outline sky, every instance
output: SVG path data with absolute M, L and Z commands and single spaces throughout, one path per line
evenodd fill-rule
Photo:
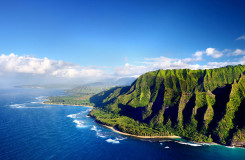
M 180 69 L 184 68 L 197 69 L 215 68 L 228 65 L 245 64 L 245 1 L 241 0 L 29 0 L 0 0 L 0 83 L 6 81 L 15 83 L 19 81 L 31 83 L 37 83 L 61 80 L 74 81 L 80 81 L 85 83 L 114 78 L 131 77 L 136 77 L 146 72 L 161 69 Z

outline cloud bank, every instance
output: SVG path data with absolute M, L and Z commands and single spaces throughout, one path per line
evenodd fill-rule
M 235 65 L 240 64 L 245 65 L 245 50 L 237 49 L 236 50 L 226 49 L 222 51 L 220 51 L 214 48 L 207 48 L 206 50 L 196 51 L 192 56 L 192 57 L 182 59 L 174 58 L 163 57 L 163 56 L 156 58 L 146 58 L 138 65 L 131 64 L 127 63 L 123 66 L 116 67 L 114 70 L 116 75 L 121 76 L 138 76 L 146 72 L 161 69 L 183 69 L 185 68 L 197 70 L 195 69 L 209 69 L 227 66 L 228 65 Z M 222 61 L 218 60 L 223 57 L 225 56 L 227 56 L 226 57 L 225 61 Z M 206 57 L 210 60 L 207 63 L 204 57 Z M 243 56 L 236 59 L 232 58 L 238 56 Z M 205 61 L 206 63 L 202 65 L 199 64 L 200 62 L 204 63 Z M 212 62 L 209 57 L 213 58 L 214 61 Z
M 45 57 L 46 58 L 41 59 L 29 56 L 19 56 L 15 54 L 12 53 L 8 55 L 4 55 L 4 54 L 0 55 L 0 67 L 1 69 L 0 74 L 5 74 L 10 72 L 15 73 L 21 73 L 34 74 L 41 75 L 58 77 L 65 78 L 81 78 L 94 77 L 94 78 L 102 76 L 104 74 L 102 70 L 87 67 L 83 67 L 73 63 L 67 63 L 69 62 L 51 60 Z
M 57 82 L 62 80 L 68 82 L 81 82 L 81 81 L 89 83 L 108 79 L 128 77 L 137 77 L 142 74 L 147 72 L 156 70 L 161 69 L 181 69 L 185 68 L 194 69 L 207 69 L 221 67 L 229 65 L 234 65 L 241 64 L 245 65 L 245 49 L 234 49 L 236 50 L 229 49 L 225 49 L 221 51 L 214 48 L 208 48 L 204 50 L 196 51 L 192 56 L 183 59 L 175 58 L 170 58 L 162 56 L 154 58 L 144 58 L 141 62 L 129 63 L 128 58 L 125 65 L 112 68 L 112 71 L 104 70 L 104 67 L 86 67 L 73 63 L 63 61 L 59 61 L 48 59 L 47 57 L 43 58 L 38 58 L 31 56 L 19 56 L 12 53 L 8 55 L 4 54 L 0 55 L 0 78 L 10 75 L 16 79 L 20 79 L 24 80 L 28 79 L 32 79 L 34 82 L 38 80 L 41 82 L 45 80 L 46 82 L 50 81 Z

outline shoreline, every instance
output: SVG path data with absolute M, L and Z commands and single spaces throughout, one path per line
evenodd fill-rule
M 51 103 L 43 103 L 47 101 L 45 101 L 40 103 L 44 104 L 57 105 L 70 106 L 77 106 L 84 107 L 95 108 L 93 106 L 85 105 L 79 105 L 65 104 Z
M 134 135 L 127 133 L 122 132 L 117 130 L 114 128 L 113 127 L 98 123 L 101 125 L 112 130 L 114 132 L 118 133 L 122 135 L 128 136 L 140 139 L 174 139 L 172 140 L 177 139 L 183 139 L 183 138 L 179 136 L 174 136 L 176 135 L 172 136 L 140 136 Z M 191 141 L 189 142 L 194 142 L 192 143 L 203 145 L 203 144 L 206 145 L 218 145 L 230 148 L 235 148 L 233 147 L 238 148 L 245 149 L 245 148 L 236 146 L 227 146 L 223 145 L 213 142 L 197 142 Z
M 182 139 L 182 137 L 173 135 L 174 136 L 140 136 L 127 133 L 122 132 L 118 130 L 113 127 L 103 124 L 97 122 L 98 124 L 103 126 L 111 130 L 116 133 L 123 135 L 132 137 L 140 139 Z M 238 146 L 228 146 L 220 144 L 213 142 L 197 142 L 189 141 L 191 142 L 199 144 L 216 145 L 218 145 L 230 148 L 236 148 L 245 149 L 244 147 Z M 40 103 L 44 104 L 57 105 L 70 106 L 74 106 L 85 107 L 94 108 L 94 106 L 84 105 L 78 105 L 64 104 L 48 103 L 43 103 L 46 101 Z M 88 115 L 86 116 L 91 118 L 91 116 Z
M 115 132 L 126 136 L 129 136 L 142 139 L 178 139 L 182 137 L 179 136 L 140 136 L 127 133 L 122 132 L 118 130 L 117 130 L 114 128 L 113 127 L 102 124 L 99 124 L 105 127 L 110 129 Z

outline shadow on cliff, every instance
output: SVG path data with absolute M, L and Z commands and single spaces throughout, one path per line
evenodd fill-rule
M 229 84 L 223 87 L 219 87 L 217 88 L 212 92 L 215 96 L 216 101 L 213 107 L 214 113 L 213 119 L 209 125 L 209 129 L 208 130 L 211 135 L 213 139 L 214 140 L 219 142 L 220 141 L 219 137 L 215 134 L 214 134 L 213 130 L 218 127 L 218 122 L 224 117 L 226 109 L 226 104 L 227 104 L 229 100 L 229 96 L 231 91 L 231 85 Z

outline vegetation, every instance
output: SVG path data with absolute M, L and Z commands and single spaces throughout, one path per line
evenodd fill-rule
M 163 127 L 162 126 L 160 131 L 159 129 L 150 127 L 149 125 L 145 123 L 141 123 L 129 117 L 125 116 L 121 116 L 118 114 L 110 112 L 108 112 L 105 110 L 97 108 L 94 108 L 90 114 L 91 115 L 97 117 L 96 120 L 98 122 L 109 126 L 114 127 L 119 130 L 130 134 L 141 136 L 155 136 L 174 135 L 165 128 Z
M 141 75 L 137 80 L 133 82 L 131 86 L 123 87 L 116 87 L 102 91 L 104 88 L 94 88 L 88 87 L 76 88 L 68 92 L 73 95 L 54 97 L 49 97 L 49 103 L 76 105 L 88 105 L 96 107 L 89 114 L 95 118 L 97 122 L 111 126 L 123 132 L 141 136 L 164 136 L 175 135 L 199 142 L 214 142 L 227 145 L 245 146 L 245 76 L 243 75 L 245 71 L 245 66 L 241 65 L 213 69 L 201 70 L 180 69 L 178 70 L 158 70 Z
M 188 138 L 194 141 L 203 142 L 215 142 L 227 145 L 245 146 L 245 79 L 243 75 L 245 71 L 245 66 L 241 65 L 213 69 L 201 70 L 180 69 L 178 70 L 158 70 L 141 75 L 130 87 L 119 87 L 108 90 L 95 95 L 90 98 L 90 102 L 95 104 L 96 108 L 91 111 L 90 115 L 95 117 L 98 122 L 112 126 L 123 132 L 139 135 L 176 135 Z
M 49 104 L 53 104 L 70 105 L 80 105 L 91 106 L 95 106 L 93 105 L 95 104 L 90 102 L 90 98 L 92 95 L 93 94 L 85 95 L 78 94 L 76 95 L 61 96 L 57 96 L 47 97 L 48 101 L 46 101 L 43 103 Z
M 47 97 L 48 101 L 46 101 L 43 103 L 50 104 L 54 104 L 71 105 L 79 105 L 94 106 L 95 104 L 90 101 L 90 98 L 95 95 L 95 94 L 100 92 L 106 89 L 106 87 L 97 87 L 87 86 L 83 86 L 81 87 L 77 87 L 70 90 L 67 90 L 66 93 L 70 95 L 58 96 Z

